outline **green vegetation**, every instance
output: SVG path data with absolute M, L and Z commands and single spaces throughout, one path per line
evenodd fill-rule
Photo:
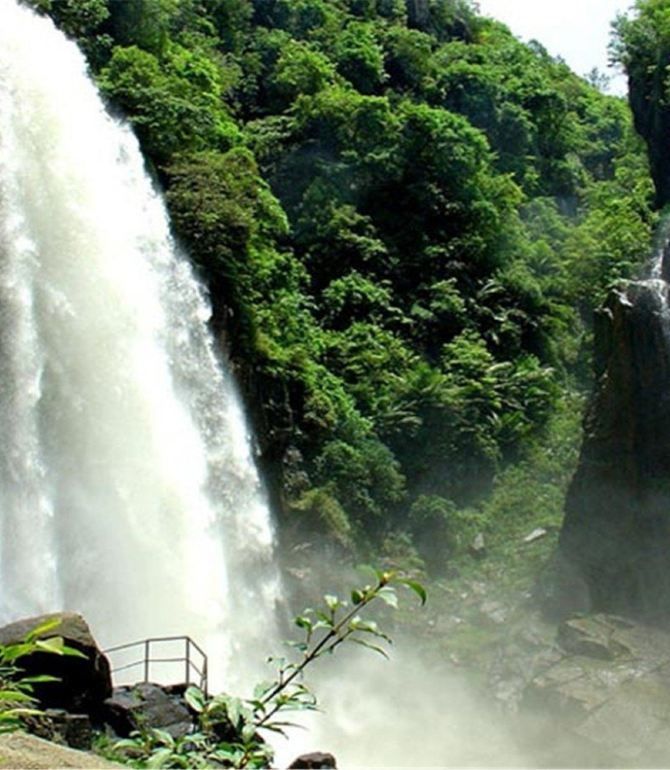
M 498 529 L 528 507 L 536 492 L 527 470 L 562 437 L 556 432 L 590 381 L 591 313 L 612 282 L 631 275 L 648 255 L 656 215 L 646 158 L 624 100 L 604 95 L 538 46 L 519 43 L 502 24 L 479 16 L 469 0 L 85 0 L 32 0 L 82 43 L 105 97 L 130 120 L 166 191 L 174 227 L 211 291 L 216 331 L 223 334 L 253 417 L 266 476 L 285 539 L 318 536 L 349 550 L 403 542 L 438 573 L 478 527 Z M 641 21 L 619 24 L 627 63 L 638 73 L 647 72 L 646 59 L 635 59 Z M 570 466 L 550 476 L 552 516 Z M 667 17 L 663 2 L 649 0 L 639 6 Z
M 668 161 L 666 148 L 668 131 L 670 127 L 670 6 L 663 0 L 637 0 L 634 7 L 635 13 L 631 16 L 620 15 L 614 26 L 616 35 L 611 50 L 613 56 L 624 68 L 629 79 L 630 102 L 634 115 L 636 128 L 647 144 L 652 174 L 656 186 L 657 202 L 661 207 L 670 201 L 670 165 Z
M 184 697 L 197 719 L 195 729 L 179 740 L 159 729 L 143 730 L 106 748 L 105 753 L 112 758 L 141 767 L 194 768 L 206 767 L 263 768 L 272 766 L 273 752 L 262 736 L 263 730 L 286 735 L 285 728 L 296 726 L 285 720 L 285 713 L 317 709 L 317 700 L 302 678 L 305 670 L 320 658 L 332 653 L 344 643 L 355 643 L 387 657 L 382 643 L 391 643 L 391 639 L 375 623 L 360 616 L 371 604 L 381 602 L 393 609 L 399 608 L 396 586 L 405 586 L 419 597 L 423 605 L 426 600 L 426 591 L 420 583 L 394 572 L 374 570 L 374 582 L 351 592 L 351 601 L 347 602 L 334 595 L 325 595 L 323 607 L 305 610 L 303 614 L 295 618 L 295 625 L 303 632 L 303 640 L 291 643 L 299 658 L 293 662 L 283 658 L 269 660 L 277 666 L 275 680 L 258 684 L 251 699 L 242 699 L 223 693 L 212 697 L 195 687 L 189 687 Z

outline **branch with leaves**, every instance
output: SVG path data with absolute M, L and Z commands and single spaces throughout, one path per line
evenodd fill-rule
M 179 740 L 159 730 L 140 731 L 127 739 L 116 743 L 117 758 L 139 762 L 148 767 L 204 767 L 213 765 L 235 768 L 268 768 L 274 755 L 262 736 L 262 731 L 269 731 L 285 735 L 285 728 L 297 725 L 278 717 L 283 713 L 317 709 L 317 699 L 302 679 L 305 669 L 324 655 L 331 654 L 345 642 L 356 643 L 388 658 L 384 645 L 392 642 L 374 621 L 365 620 L 361 614 L 371 603 L 379 601 L 394 609 L 398 608 L 397 586 L 402 586 L 415 593 L 424 605 L 427 593 L 420 583 L 397 572 L 374 570 L 374 582 L 351 592 L 350 602 L 333 595 L 325 595 L 323 607 L 307 609 L 295 619 L 295 625 L 303 631 L 303 640 L 290 643 L 300 654 L 298 661 L 289 661 L 285 658 L 270 658 L 277 666 L 276 679 L 256 686 L 252 699 L 242 699 L 225 694 L 209 697 L 199 688 L 189 687 L 184 698 L 197 716 L 197 725 L 194 732 Z

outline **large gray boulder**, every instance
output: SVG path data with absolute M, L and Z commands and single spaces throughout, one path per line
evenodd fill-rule
M 20 659 L 17 663 L 28 676 L 45 674 L 57 677 L 59 681 L 35 685 L 35 695 L 42 707 L 60 709 L 76 714 L 87 714 L 97 720 L 102 714 L 104 701 L 113 693 L 109 662 L 98 646 L 88 625 L 81 615 L 73 613 L 58 613 L 25 619 L 0 628 L 0 644 L 5 645 L 21 642 L 34 629 L 52 619 L 58 619 L 58 625 L 44 634 L 44 638 L 62 637 L 68 646 L 81 652 L 84 657 L 63 656 L 49 653 L 35 653 Z
M 610 611 L 652 618 L 670 617 L 670 320 L 667 303 L 668 284 L 659 279 L 632 283 L 612 291 L 596 322 L 596 386 L 585 421 L 583 443 L 579 465 L 566 498 L 566 515 L 559 546 L 560 602 L 564 611 Z

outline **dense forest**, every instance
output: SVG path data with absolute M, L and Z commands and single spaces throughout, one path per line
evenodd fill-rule
M 583 80 L 536 43 L 521 44 L 504 25 L 478 14 L 470 0 L 30 0 L 82 45 L 104 96 L 118 113 L 129 119 L 166 194 L 176 235 L 196 265 L 211 295 L 216 330 L 228 350 L 254 421 L 262 465 L 283 535 L 288 541 L 311 536 L 346 550 L 373 548 L 419 558 L 437 574 L 475 534 L 542 510 L 559 517 L 578 442 L 583 397 L 591 385 L 592 313 L 612 283 L 632 275 L 649 258 L 657 204 L 646 153 L 625 100 L 601 93 L 598 74 Z M 647 59 L 670 51 L 668 4 L 648 1 L 644 8 L 667 21 L 650 49 L 642 21 L 620 22 L 617 54 L 636 86 L 635 123 L 645 138 L 662 133 L 670 117 L 665 95 L 650 106 L 647 94 L 667 91 L 665 69 L 650 75 Z M 651 153 L 651 170 L 665 202 L 670 184 L 667 162 Z

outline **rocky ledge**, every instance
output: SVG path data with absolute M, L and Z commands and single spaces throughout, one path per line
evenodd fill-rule
M 530 748 L 537 766 L 624 767 L 666 767 L 670 752 L 670 632 L 614 615 L 597 614 L 565 619 L 554 632 L 537 617 L 535 623 L 518 630 L 502 648 L 491 670 L 490 683 L 500 701 L 508 709 L 516 712 L 520 743 Z

